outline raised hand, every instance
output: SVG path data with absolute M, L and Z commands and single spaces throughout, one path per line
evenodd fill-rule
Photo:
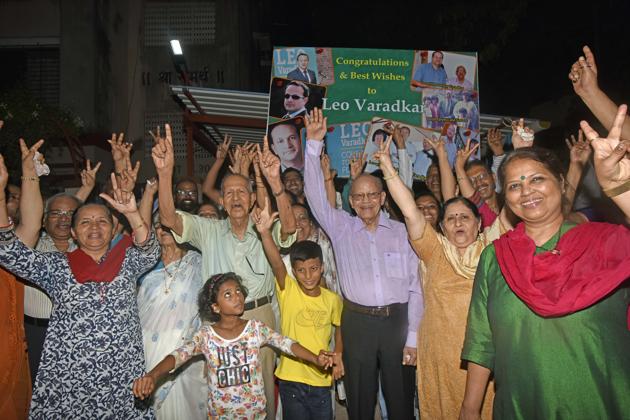
M 583 47 L 584 56 L 580 56 L 576 62 L 572 66 L 568 76 L 572 83 L 575 92 L 580 96 L 591 93 L 598 90 L 597 74 L 598 74 L 594 55 L 588 46 Z
M 305 123 L 307 139 L 308 140 L 324 141 L 323 140 L 327 132 L 327 118 L 323 116 L 322 110 L 318 108 L 314 108 L 305 118 Z
M 373 158 L 372 159 L 379 162 L 380 169 L 382 170 L 384 177 L 389 177 L 396 173 L 396 170 L 393 166 L 391 159 L 390 152 L 389 154 L 391 144 L 393 139 L 391 135 L 387 137 L 386 141 L 379 146 L 379 150 L 373 154 Z
M 112 149 L 111 151 L 114 162 L 124 162 L 126 158 L 130 157 L 132 147 L 132 143 L 124 143 L 124 133 L 120 133 L 118 136 L 114 133 L 112 133 L 112 138 L 106 141 L 110 144 Z M 159 136 L 159 126 L 157 132 Z
M 109 203 L 117 211 L 125 215 L 133 213 L 138 211 L 135 198 L 133 192 L 124 190 L 119 187 L 115 173 L 111 173 L 111 178 L 113 190 L 113 197 L 101 192 L 99 196 Z
M 267 136 L 264 136 L 263 141 L 263 148 L 262 152 L 257 144 L 257 152 L 260 164 L 260 168 L 263 175 L 271 187 L 273 192 L 283 187 L 280 176 L 280 171 L 281 165 L 280 160 L 270 149 Z
M 239 173 L 247 178 L 249 176 L 250 168 L 253 162 L 254 158 L 257 154 L 256 144 L 247 142 L 242 146 L 242 153 L 241 157 Z
M 353 155 L 350 160 L 350 174 L 352 180 L 356 179 L 362 173 L 366 163 L 367 159 L 367 155 L 359 152 Z
M 429 140 L 428 136 L 424 141 L 426 141 L 431 147 L 434 151 L 437 157 L 443 156 L 445 157 L 447 156 L 447 152 L 445 146 L 445 142 L 440 140 L 440 139 L 435 136 L 432 136 Z
M 323 174 L 326 179 L 330 177 L 332 177 L 330 165 L 330 160 L 329 156 L 325 153 L 322 153 L 321 157 L 320 158 L 320 162 Z
M 0 193 L 1 191 L 3 198 L 4 196 L 4 192 L 8 183 L 9 177 L 8 171 L 5 164 L 3 156 L 0 153 Z M 0 128 L 1 128 L 1 124 L 0 124 Z
M 574 163 L 580 164 L 582 166 L 586 165 L 590 157 L 591 153 L 591 148 L 589 145 L 588 141 L 584 138 L 583 131 L 579 129 L 578 133 L 578 137 L 577 141 L 572 134 L 570 139 L 565 139 L 566 144 L 570 151 L 570 161 Z
M 487 142 L 494 156 L 500 156 L 504 154 L 503 136 L 501 132 L 498 128 L 492 128 L 488 130 Z
M 388 130 L 384 125 L 385 132 L 386 130 L 393 138 L 393 140 L 398 150 L 405 149 L 406 147 L 406 142 L 404 138 L 401 133 L 400 125 L 396 124 L 392 130 Z
M 227 168 L 234 174 L 240 174 L 241 163 L 243 152 L 242 146 L 236 145 L 235 147 L 229 150 L 229 154 L 231 165 Z
M 274 223 L 278 218 L 278 212 L 271 213 L 271 208 L 268 197 L 265 197 L 264 208 L 256 207 L 251 213 L 251 218 L 255 225 L 258 232 L 262 234 L 270 231 Z
M 479 147 L 479 143 L 477 143 L 471 148 L 470 144 L 472 140 L 468 139 L 465 148 L 457 151 L 457 153 L 455 162 L 455 166 L 463 169 L 466 163 L 469 159 L 476 151 Z
M 591 144 L 594 150 L 594 163 L 596 175 L 601 186 L 605 189 L 613 188 L 630 180 L 630 158 L 627 157 L 630 152 L 630 141 L 621 139 L 621 130 L 626 117 L 627 109 L 626 105 L 619 106 L 617 114 L 607 137 L 603 138 L 585 121 L 581 121 L 580 125 L 586 137 Z
M 152 376 L 148 374 L 140 378 L 134 380 L 132 389 L 134 396 L 142 400 L 150 396 L 153 392 L 155 388 L 155 381 Z
M 158 175 L 162 175 L 172 177 L 174 166 L 174 153 L 171 129 L 170 124 L 165 124 L 165 137 L 160 136 L 159 126 L 156 134 L 150 131 L 150 133 L 154 140 L 154 146 L 152 149 L 152 156 Z
M 101 166 L 101 162 L 98 162 L 92 169 L 91 165 L 91 161 L 88 159 L 86 162 L 86 169 L 82 170 L 80 176 L 81 174 L 81 181 L 83 186 L 87 188 L 93 189 L 95 185 L 96 174 Z
M 229 151 L 229 147 L 232 141 L 232 137 L 227 134 L 225 134 L 223 143 L 222 143 L 217 147 L 216 156 L 216 160 L 220 161 L 224 161 L 228 156 Z
M 137 161 L 135 166 L 132 168 L 124 169 L 121 174 L 117 175 L 119 182 L 120 187 L 122 190 L 131 192 L 134 190 L 138 175 L 140 167 L 140 161 Z
M 525 126 L 523 118 L 520 118 L 518 122 L 513 121 L 511 127 L 513 132 L 512 135 L 512 143 L 515 149 L 533 146 L 534 135 L 534 131 L 530 128 Z
M 36 172 L 34 159 L 39 150 L 44 143 L 44 139 L 41 139 L 31 147 L 29 149 L 26 144 L 24 139 L 20 138 L 19 140 L 19 144 L 21 152 L 22 164 L 22 172 L 23 176 L 28 177 L 36 177 L 38 176 Z M 44 157 L 40 154 L 38 158 L 41 164 L 44 164 Z
M 155 195 L 158 191 L 159 183 L 158 179 L 156 177 L 152 177 L 152 178 L 147 179 L 145 189 L 145 191 L 151 194 L 151 195 Z

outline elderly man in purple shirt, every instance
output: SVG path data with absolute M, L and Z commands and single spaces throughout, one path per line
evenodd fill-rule
M 345 298 L 341 326 L 344 348 L 343 357 L 349 419 L 373 419 L 380 376 L 389 417 L 393 419 L 413 419 L 413 403 L 415 379 L 413 366 L 416 362 L 416 332 L 423 312 L 423 302 L 418 275 L 418 259 L 409 244 L 404 224 L 390 220 L 381 210 L 385 197 L 381 180 L 366 173 L 354 179 L 350 196 L 350 203 L 358 218 L 332 207 L 327 200 L 320 160 L 326 128 L 326 122 L 320 110 L 315 109 L 307 120 L 307 143 L 305 157 L 305 194 L 315 218 L 330 237 L 336 257 L 340 285 Z

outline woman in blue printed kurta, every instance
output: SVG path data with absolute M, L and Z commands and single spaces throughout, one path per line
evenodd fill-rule
M 101 194 L 116 210 L 124 214 L 133 229 L 135 244 L 127 237 L 110 250 L 109 246 L 113 233 L 112 213 L 103 205 L 88 204 L 80 207 L 73 216 L 72 233 L 80 248 L 70 253 L 43 253 L 29 249 L 15 235 L 12 223 L 7 217 L 6 206 L 0 206 L 0 265 L 42 288 L 53 300 L 53 308 L 40 366 L 37 376 L 30 409 L 30 419 L 122 419 L 153 418 L 153 411 L 134 398 L 131 392 L 132 379 L 145 372 L 141 331 L 136 300 L 136 279 L 156 263 L 159 255 L 159 248 L 154 236 L 139 215 L 132 193 L 118 189 L 114 178 L 114 199 Z M 4 164 L 0 160 L 0 178 L 7 173 Z

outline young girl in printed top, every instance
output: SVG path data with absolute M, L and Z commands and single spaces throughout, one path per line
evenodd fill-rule
M 144 399 L 150 396 L 163 376 L 175 370 L 194 356 L 201 354 L 205 356 L 208 368 L 208 406 L 209 418 L 234 418 L 261 419 L 265 417 L 265 398 L 261 368 L 258 361 L 260 347 L 270 345 L 282 351 L 325 369 L 332 367 L 332 353 L 321 350 L 317 356 L 296 342 L 273 331 L 260 321 L 254 320 L 248 321 L 240 318 L 244 310 L 244 303 L 247 293 L 238 275 L 232 272 L 213 276 L 206 283 L 200 292 L 198 302 L 201 317 L 206 321 L 214 322 L 214 324 L 204 324 L 195 334 L 191 340 L 166 357 L 146 375 L 135 380 L 133 384 L 133 392 L 136 397 Z

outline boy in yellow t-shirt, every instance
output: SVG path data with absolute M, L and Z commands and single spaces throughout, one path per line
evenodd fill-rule
M 340 379 L 344 374 L 342 359 L 342 341 L 340 325 L 342 309 L 342 300 L 338 295 L 320 286 L 323 270 L 322 250 L 317 243 L 310 241 L 299 241 L 290 248 L 290 260 L 295 279 L 288 274 L 277 247 L 271 235 L 271 227 L 277 214 L 270 215 L 268 201 L 265 208 L 254 211 L 252 217 L 260 234 L 265 254 L 271 266 L 276 279 L 276 289 L 281 315 L 281 330 L 283 334 L 297 341 L 311 351 L 318 351 L 323 348 L 328 348 L 332 336 L 333 326 L 337 327 L 335 333 L 334 365 L 331 373 L 292 357 L 282 355 L 275 373 L 279 380 L 279 389 L 282 402 L 283 419 L 333 419 L 331 391 L 332 379 Z

